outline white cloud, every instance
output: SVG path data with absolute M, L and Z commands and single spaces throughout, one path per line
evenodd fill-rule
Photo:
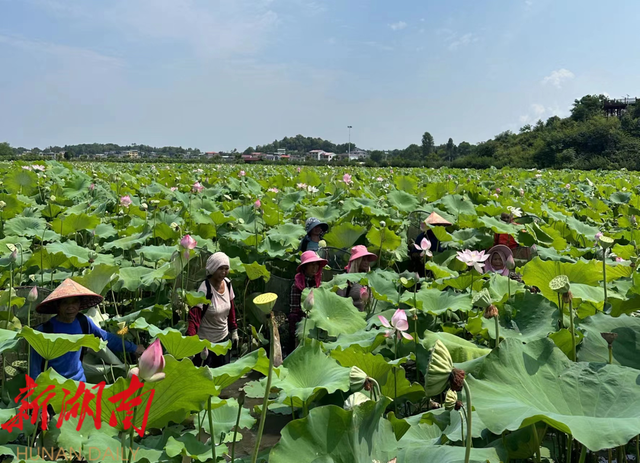
M 468 33 L 454 39 L 449 45 L 448 48 L 453 51 L 457 50 L 458 48 L 466 46 L 472 43 L 476 43 L 479 39 L 473 33 Z
M 541 82 L 543 85 L 550 84 L 557 88 L 561 88 L 563 83 L 574 78 L 575 77 L 574 73 L 566 69 L 562 68 L 554 71 L 549 75 L 543 78 Z
M 546 109 L 543 105 L 536 103 L 535 103 L 531 105 L 533 111 L 535 115 L 539 116 L 543 115 L 546 111 Z
M 407 23 L 403 21 L 399 21 L 397 22 L 389 25 L 389 26 L 392 30 L 396 31 L 404 29 L 407 27 Z

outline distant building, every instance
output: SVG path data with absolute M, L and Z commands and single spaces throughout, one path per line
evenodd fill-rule
M 126 151 L 123 151 L 122 154 L 123 157 L 127 157 L 133 159 L 137 159 L 139 156 L 139 151 L 137 150 L 130 150 Z
M 244 154 L 241 156 L 243 161 L 246 163 L 253 163 L 264 160 L 266 155 L 263 153 L 258 152 L 254 152 L 250 154 Z
M 342 159 L 352 161 L 365 159 L 369 157 L 368 151 L 357 148 L 356 148 L 350 152 L 340 154 L 339 157 Z
M 285 156 L 286 154 L 286 149 L 282 148 L 276 150 L 276 154 L 279 156 Z
M 312 150 L 308 153 L 308 157 L 309 157 L 314 160 L 324 162 L 330 162 L 335 156 L 336 158 L 336 154 L 331 152 L 326 152 L 323 150 Z
M 210 152 L 206 152 L 205 155 L 208 159 L 210 159 L 214 157 L 219 154 L 219 153 L 212 151 Z

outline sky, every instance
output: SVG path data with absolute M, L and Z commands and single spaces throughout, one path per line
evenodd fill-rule
M 351 125 L 351 142 L 363 149 L 392 149 L 420 143 L 423 132 L 430 131 L 437 145 L 452 140 L 476 143 L 552 115 L 567 116 L 574 100 L 588 94 L 640 96 L 640 42 L 636 28 L 640 7 L 638 0 L 396 0 L 0 0 L 0 141 L 29 148 L 92 142 L 193 147 L 207 151 L 240 150 L 298 134 L 346 143 Z

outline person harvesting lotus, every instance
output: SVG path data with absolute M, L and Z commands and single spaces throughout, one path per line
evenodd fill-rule
M 347 272 L 351 274 L 356 273 L 366 273 L 370 271 L 371 263 L 377 260 L 377 256 L 367 250 L 363 244 L 352 247 L 349 262 L 346 268 Z M 370 298 L 370 289 L 358 283 L 349 281 L 347 287 L 337 292 L 338 295 L 351 298 L 355 307 L 360 311 L 364 311 L 367 302 Z
M 441 243 L 437 238 L 432 229 L 428 226 L 438 226 L 445 227 L 453 225 L 434 211 L 421 224 L 421 232 L 416 239 L 414 243 L 409 244 L 409 251 L 410 261 L 408 270 L 417 273 L 422 278 L 426 277 L 425 264 L 423 258 L 424 251 L 435 252 L 442 252 L 443 250 Z M 428 242 L 427 246 L 422 245 L 425 238 Z
M 70 279 L 66 279 L 53 292 L 36 307 L 37 312 L 43 314 L 56 314 L 55 316 L 35 329 L 44 333 L 56 334 L 85 335 L 91 334 L 107 341 L 109 349 L 116 352 L 123 352 L 123 342 L 121 337 L 103 330 L 81 312 L 102 302 L 103 297 L 99 295 Z M 67 353 L 48 362 L 48 366 L 64 377 L 76 381 L 86 381 L 85 373 L 82 364 L 84 348 L 77 351 Z M 35 378 L 45 369 L 45 360 L 32 348 L 31 353 L 30 377 Z M 135 353 L 140 356 L 144 351 L 144 347 L 125 340 L 124 347 L 127 353 Z
M 199 304 L 189 310 L 187 336 L 197 335 L 200 339 L 205 339 L 213 343 L 219 343 L 231 339 L 233 343 L 237 343 L 239 339 L 234 300 L 235 296 L 231 282 L 227 276 L 230 269 L 230 259 L 224 252 L 216 252 L 208 258 L 206 265 L 207 278 L 201 284 L 198 291 L 206 294 L 206 298 L 210 301 L 210 304 Z M 219 356 L 206 349 L 202 353 L 194 358 L 194 365 L 199 366 L 207 366 L 211 368 L 215 368 L 229 363 L 229 355 Z
M 310 217 L 305 223 L 305 230 L 307 234 L 305 236 L 302 240 L 299 249 L 303 253 L 307 251 L 313 251 L 317 252 L 319 249 L 319 243 L 323 236 L 328 230 L 328 225 L 314 217 Z
M 302 253 L 300 266 L 299 264 L 290 293 L 290 311 L 288 316 L 290 341 L 289 346 L 289 353 L 295 348 L 295 335 L 297 322 L 300 322 L 305 315 L 301 308 L 302 300 L 301 301 L 302 293 L 306 288 L 317 288 L 321 285 L 323 268 L 328 264 L 328 261 L 320 257 L 313 251 L 306 251 Z
M 497 273 L 515 280 L 521 280 L 520 276 L 511 270 L 515 268 L 515 263 L 511 249 L 504 245 L 496 245 L 488 251 L 489 258 L 485 262 L 484 273 Z

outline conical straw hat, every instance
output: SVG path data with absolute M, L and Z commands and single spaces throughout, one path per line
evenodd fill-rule
M 451 226 L 452 224 L 441 216 L 435 212 L 432 212 L 427 218 L 424 222 L 430 225 L 436 225 Z
M 70 279 L 66 279 L 47 297 L 35 308 L 38 313 L 49 314 L 53 314 L 57 313 L 58 301 L 68 298 L 77 297 L 80 299 L 80 310 L 85 310 L 102 302 L 103 297 L 93 292 L 85 287 Z

